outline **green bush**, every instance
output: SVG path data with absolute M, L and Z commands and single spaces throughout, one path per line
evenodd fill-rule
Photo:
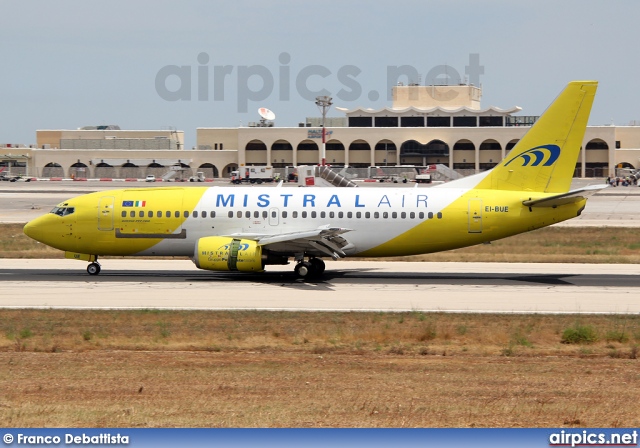
M 598 338 L 596 332 L 594 328 L 590 326 L 577 325 L 573 327 L 565 329 L 562 335 L 561 342 L 567 344 L 588 344 L 596 342 Z

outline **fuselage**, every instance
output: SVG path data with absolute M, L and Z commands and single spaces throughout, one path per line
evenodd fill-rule
M 205 237 L 240 235 L 244 238 L 258 239 L 262 236 L 302 232 L 324 226 L 348 229 L 344 236 L 349 243 L 344 249 L 345 255 L 375 257 L 420 254 L 463 247 L 497 239 L 552 224 L 577 216 L 585 201 L 557 208 L 532 208 L 521 205 L 528 197 L 526 192 L 482 190 L 470 188 L 444 188 L 284 188 L 262 187 L 164 187 L 115 190 L 83 195 L 61 203 L 54 211 L 31 222 L 25 228 L 25 233 L 37 240 L 64 251 L 99 255 L 192 256 L 197 239 Z M 275 245 L 274 250 L 287 255 L 287 250 Z

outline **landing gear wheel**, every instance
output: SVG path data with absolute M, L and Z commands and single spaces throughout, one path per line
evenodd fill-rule
M 312 269 L 312 274 L 315 275 L 320 275 L 324 273 L 325 269 L 325 264 L 323 260 L 319 258 L 312 258 L 308 261 L 311 265 Z
M 303 261 L 297 264 L 294 269 L 297 276 L 300 277 L 307 278 L 305 277 L 311 276 L 310 275 L 312 271 L 312 267 L 311 263 Z
M 97 275 L 100 273 L 101 269 L 100 265 L 94 261 L 87 266 L 87 270 L 88 274 L 93 275 Z

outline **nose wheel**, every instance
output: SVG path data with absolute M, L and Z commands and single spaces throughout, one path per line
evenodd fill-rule
M 100 264 L 96 262 L 91 262 L 87 267 L 87 271 L 89 275 L 97 275 L 100 273 L 101 269 L 101 268 Z

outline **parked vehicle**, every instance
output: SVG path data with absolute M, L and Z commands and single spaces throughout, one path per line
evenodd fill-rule
M 273 168 L 264 166 L 244 166 L 237 170 L 231 172 L 231 183 L 235 184 L 248 183 L 254 184 L 255 183 L 260 184 L 264 182 L 273 182 L 274 179 Z

